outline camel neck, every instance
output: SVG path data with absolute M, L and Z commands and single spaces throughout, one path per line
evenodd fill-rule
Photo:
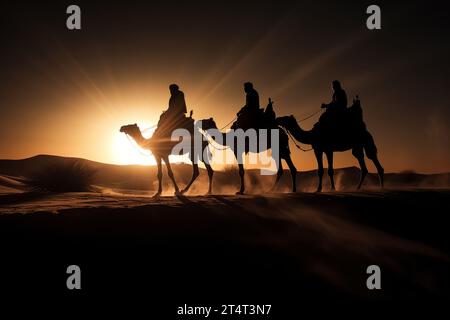
M 297 122 L 296 122 L 291 125 L 291 126 L 286 128 L 292 135 L 295 139 L 302 143 L 307 144 L 311 144 L 312 142 L 312 132 L 303 130 Z
M 137 132 L 133 134 L 132 137 L 136 142 L 138 145 L 144 148 L 144 147 L 148 147 L 148 140 L 143 137 L 141 132 Z
M 223 132 L 219 131 L 222 137 L 221 141 L 219 141 L 215 140 L 217 144 L 224 146 L 228 146 L 227 142 L 228 140 L 228 134 L 227 132 Z M 218 129 L 216 128 L 216 130 L 220 130 Z
M 227 133 L 225 132 L 220 132 L 222 136 L 221 142 L 219 144 L 219 141 L 215 141 L 220 145 L 225 146 L 227 146 Z

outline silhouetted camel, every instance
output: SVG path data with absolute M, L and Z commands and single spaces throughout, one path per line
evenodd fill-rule
M 141 131 L 136 124 L 122 126 L 119 132 L 123 132 L 133 138 L 140 147 L 150 150 L 154 156 L 157 164 L 158 172 L 158 179 L 159 185 L 158 190 L 154 197 L 158 197 L 162 192 L 162 161 L 165 162 L 169 176 L 173 183 L 175 190 L 175 194 L 182 194 L 188 191 L 190 187 L 199 174 L 198 164 L 194 159 L 194 151 L 187 152 L 193 164 L 193 175 L 190 181 L 182 191 L 180 191 L 174 177 L 169 160 L 169 155 L 171 155 L 173 149 L 180 141 L 172 141 L 170 137 L 162 138 L 158 137 L 146 139 L 142 135 Z M 210 165 L 205 162 L 203 158 L 199 158 L 200 161 L 204 162 L 209 178 L 209 185 L 208 194 L 212 194 L 212 181 L 214 172 Z M 209 144 L 205 141 L 202 145 L 202 150 L 204 150 Z M 192 148 L 195 146 L 192 142 Z
M 331 184 L 331 189 L 335 191 L 333 163 L 333 152 L 338 151 L 343 151 L 352 150 L 352 154 L 357 158 L 361 169 L 361 176 L 358 189 L 362 186 L 364 179 L 368 172 L 364 158 L 364 151 L 369 159 L 373 161 L 377 169 L 381 187 L 383 187 L 383 182 L 384 170 L 377 157 L 377 149 L 372 136 L 367 130 L 356 130 L 345 137 L 351 137 L 346 139 L 338 139 L 331 141 L 331 136 L 326 134 L 321 136 L 319 129 L 316 127 L 309 131 L 305 131 L 299 126 L 295 116 L 290 116 L 280 117 L 276 119 L 278 125 L 285 129 L 293 135 L 295 139 L 302 143 L 312 145 L 318 164 L 318 171 L 319 183 L 317 192 L 322 191 L 322 179 L 324 171 L 323 164 L 323 153 L 326 154 L 328 162 L 328 172 Z
M 288 138 L 284 131 L 280 130 L 279 133 L 279 154 L 277 175 L 275 183 L 271 190 L 274 191 L 283 173 L 283 169 L 281 159 L 285 160 L 290 169 L 292 181 L 292 192 L 296 192 L 296 180 L 297 170 L 291 159 L 289 147 Z M 233 150 L 236 159 L 239 159 L 238 152 L 237 141 L 232 142 L 231 140 L 236 137 L 228 132 L 226 133 L 222 132 L 222 144 L 229 147 L 234 146 Z M 244 194 L 245 190 L 244 175 L 245 173 L 243 164 L 238 163 L 240 179 L 240 190 L 235 194 Z M 218 129 L 216 124 L 213 118 L 202 120 L 201 125 L 202 130 Z M 245 143 L 245 153 L 252 152 L 260 152 L 265 151 L 271 148 L 270 134 L 268 134 L 269 140 L 265 149 L 259 149 L 259 145 L 256 150 L 251 149 L 248 142 Z M 242 153 L 240 156 L 242 160 Z

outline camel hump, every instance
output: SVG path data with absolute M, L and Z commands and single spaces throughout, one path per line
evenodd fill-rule
M 314 128 L 316 132 L 318 132 L 323 136 L 328 136 L 332 139 L 343 139 L 341 138 L 359 139 L 366 130 L 366 126 L 363 117 L 363 112 L 359 96 L 356 96 L 353 100 L 353 104 L 344 110 L 336 111 L 338 110 L 328 110 L 321 115 L 319 122 L 315 124 Z

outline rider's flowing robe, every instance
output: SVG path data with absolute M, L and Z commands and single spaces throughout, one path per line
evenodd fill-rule
M 170 115 L 174 115 L 183 116 L 187 113 L 187 109 L 184 94 L 182 91 L 178 91 L 172 95 L 171 96 L 169 100 L 169 107 L 167 111 Z

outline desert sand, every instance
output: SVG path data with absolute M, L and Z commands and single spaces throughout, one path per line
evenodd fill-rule
M 32 191 L 26 188 L 26 172 L 10 162 L 1 166 L 0 223 L 0 238 L 2 249 L 1 272 L 4 286 L 12 293 L 67 294 L 65 268 L 71 264 L 80 265 L 83 275 L 81 295 L 101 295 L 151 297 L 152 304 L 162 309 L 190 301 L 235 302 L 273 303 L 283 301 L 285 312 L 301 299 L 331 299 L 354 298 L 366 300 L 419 299 L 449 296 L 450 249 L 446 215 L 450 210 L 450 190 L 446 188 L 389 188 L 380 190 L 366 186 L 366 191 L 341 191 L 318 194 L 308 192 L 290 193 L 265 193 L 236 196 L 229 194 L 172 196 L 170 190 L 160 199 L 151 199 L 152 188 L 135 188 L 143 184 L 141 174 L 149 168 L 132 168 L 126 182 L 117 183 L 128 169 L 111 167 L 117 174 L 88 192 L 54 192 Z M 380 266 L 382 273 L 382 290 L 368 290 L 366 286 L 366 268 L 373 264 Z M 201 192 L 206 186 L 200 182 L 197 191 Z M 126 189 L 126 184 L 136 189 Z

